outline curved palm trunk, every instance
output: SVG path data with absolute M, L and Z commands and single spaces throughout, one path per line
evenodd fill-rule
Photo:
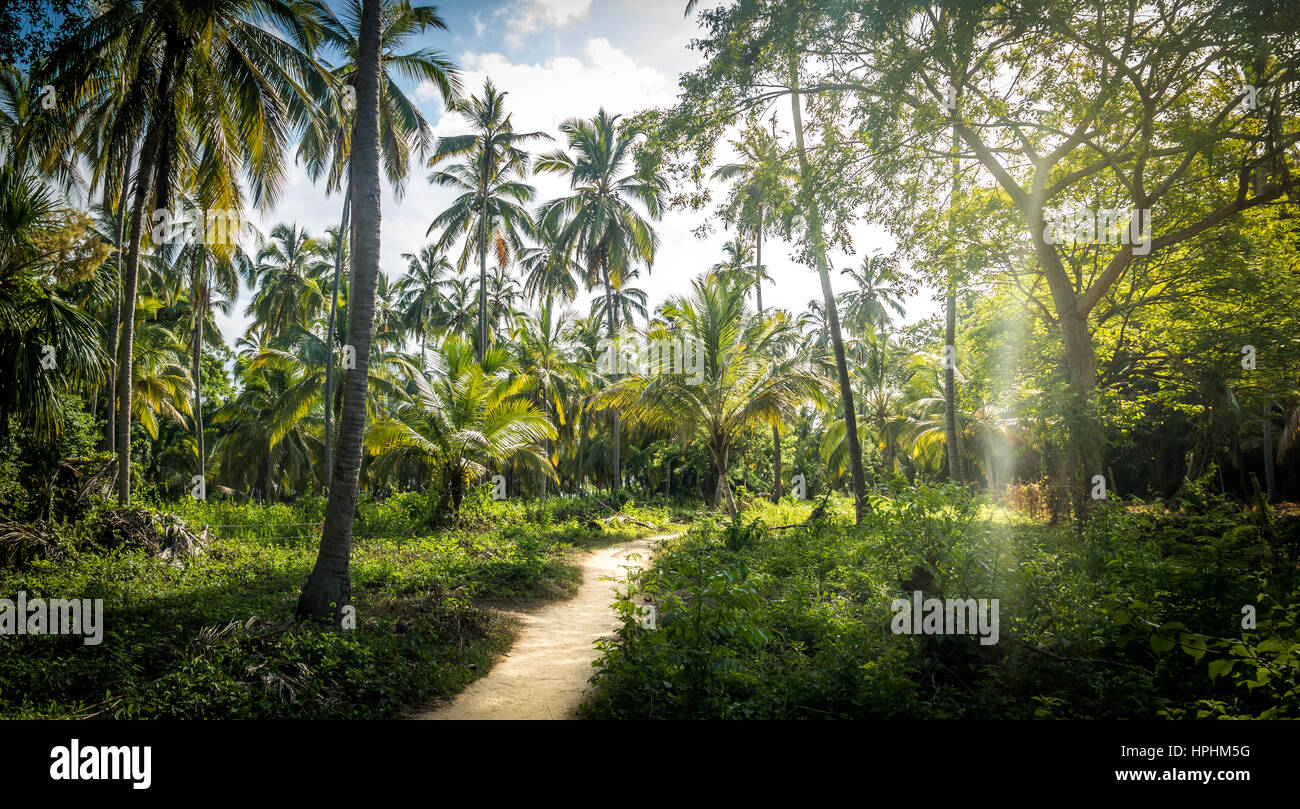
M 618 315 L 609 272 L 609 265 L 608 254 L 602 258 L 604 290 L 607 308 L 607 321 L 611 340 L 615 339 L 618 331 Z M 612 478 L 611 488 L 613 492 L 617 492 L 621 487 L 621 461 L 620 420 L 617 412 L 611 410 L 613 439 Z M 616 362 L 621 361 L 616 357 Z
M 480 268 L 479 301 L 479 334 L 478 357 L 480 363 L 484 362 L 487 343 L 487 227 L 488 207 L 486 198 L 487 190 L 487 178 L 490 152 L 484 159 L 481 175 L 479 198 L 482 209 L 480 213 Z
M 192 371 L 194 383 L 194 414 L 199 472 L 201 478 L 206 481 L 205 454 L 203 427 L 203 418 L 201 410 L 201 357 L 203 338 L 203 324 L 206 301 L 206 290 L 203 280 L 201 256 L 196 250 L 194 262 L 195 312 L 194 343 L 192 362 Z
M 107 389 L 106 450 L 111 454 L 116 453 L 116 403 L 117 355 L 122 309 L 122 293 L 125 264 L 126 215 L 130 190 L 130 179 L 133 166 L 134 148 L 128 150 L 124 167 L 122 189 L 117 208 L 117 246 L 118 284 L 116 288 L 111 321 L 108 333 L 107 350 L 110 366 Z
M 132 368 L 136 299 L 143 220 L 146 205 L 154 186 L 153 176 L 160 146 L 162 122 L 156 118 L 150 120 L 141 155 L 131 216 L 129 237 L 122 280 L 121 335 L 118 346 L 117 379 L 117 426 L 116 445 L 118 467 L 117 498 L 119 505 L 127 506 L 130 499 L 131 448 L 130 443 L 132 389 Z M 173 58 L 166 61 L 158 90 L 160 100 L 169 93 Z
M 949 479 L 961 483 L 964 479 L 960 441 L 957 429 L 955 379 L 955 354 L 956 288 L 956 257 L 949 257 L 952 262 L 949 268 L 946 296 L 944 385 L 945 413 L 945 446 Z M 953 167 L 952 192 L 949 215 L 949 235 L 951 239 L 955 226 L 955 216 L 951 208 L 959 191 L 959 142 L 955 124 L 952 131 Z
M 1272 417 L 1273 401 L 1270 396 L 1265 403 L 1262 434 L 1264 456 L 1265 492 L 1268 501 L 1274 503 L 1277 499 L 1277 492 L 1274 462 L 1274 446 L 1272 428 Z
M 366 417 L 366 400 L 375 297 L 380 253 L 381 195 L 379 165 L 380 0 L 363 0 L 356 74 L 357 105 L 352 144 L 352 200 L 356 234 L 352 242 L 352 276 L 350 290 L 348 340 L 355 352 L 356 366 L 344 376 L 342 387 L 344 398 L 331 483 L 318 558 L 304 588 L 297 607 L 297 616 L 326 619 L 339 626 L 343 609 L 350 601 L 349 561 Z
M 783 473 L 779 427 L 772 426 L 773 448 L 773 477 L 774 481 L 772 497 L 772 502 L 776 503 L 781 499 L 783 488 Z M 763 212 L 761 206 L 758 211 L 758 223 L 755 229 L 756 247 L 756 264 L 757 268 L 755 282 L 757 311 L 761 317 L 764 312 L 761 287 L 762 283 L 762 254 Z
M 842 405 L 844 411 L 851 469 L 856 521 L 860 524 L 866 513 L 865 482 L 851 382 L 849 377 L 837 308 L 829 277 L 829 270 L 819 210 L 808 186 L 809 170 L 805 146 L 798 83 L 798 63 L 793 55 L 789 64 L 792 109 L 796 147 L 800 165 L 801 189 L 808 222 L 808 234 L 819 274 L 827 320 L 834 351 Z
M 338 295 L 343 263 L 343 247 L 349 220 L 352 184 L 350 175 L 346 188 L 336 251 L 336 265 L 333 279 L 326 337 L 327 356 L 326 360 L 323 402 L 324 408 L 324 438 L 325 492 L 329 493 L 332 465 L 333 433 L 332 424 L 333 406 L 332 393 L 333 389 L 334 341 Z

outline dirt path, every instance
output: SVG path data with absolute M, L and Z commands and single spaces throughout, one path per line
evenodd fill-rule
M 612 608 L 615 581 L 624 582 L 628 568 L 640 568 L 648 561 L 653 544 L 666 535 L 636 540 L 593 551 L 582 559 L 582 583 L 575 597 L 548 605 L 535 613 L 516 613 L 522 632 L 511 650 L 483 677 L 470 684 L 447 705 L 416 715 L 415 719 L 572 719 L 587 692 L 593 670 L 591 663 L 599 656 L 592 642 L 601 637 L 614 634 L 621 622 Z M 629 554 L 640 554 L 639 560 L 627 560 Z

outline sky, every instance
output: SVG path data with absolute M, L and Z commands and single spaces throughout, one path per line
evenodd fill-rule
M 499 0 L 492 2 L 455 2 L 435 3 L 450 30 L 429 32 L 409 44 L 442 49 L 460 67 L 466 93 L 480 94 L 486 77 L 505 93 L 516 131 L 544 131 L 558 139 L 532 147 L 535 152 L 562 147 L 557 127 L 569 117 L 591 117 L 603 107 L 612 114 L 629 115 L 650 107 L 671 106 L 678 93 L 678 75 L 700 65 L 701 56 L 688 45 L 699 33 L 694 20 L 684 18 L 681 0 Z M 716 225 L 705 239 L 694 234 L 713 209 L 698 211 L 668 211 L 656 225 L 661 242 L 653 267 L 635 282 L 648 293 L 651 308 L 668 298 L 689 291 L 691 280 L 722 259 L 722 244 L 734 236 Z M 401 254 L 414 253 L 437 236 L 425 234 L 432 219 L 453 199 L 453 192 L 428 185 L 424 166 L 416 166 L 399 201 L 386 185 L 381 212 L 381 270 L 395 280 L 406 270 Z M 254 224 L 265 234 L 277 222 L 295 222 L 316 236 L 340 221 L 342 197 L 327 197 L 297 164 L 276 207 L 253 215 Z M 763 259 L 773 280 L 764 287 L 764 303 L 800 312 L 822 295 L 815 270 L 792 262 L 788 246 L 766 239 Z M 864 254 L 890 251 L 894 243 L 882 229 L 863 222 L 854 231 L 854 256 L 832 251 L 834 292 L 847 291 L 849 281 L 837 269 L 859 263 Z M 460 116 L 446 111 L 436 88 L 403 84 L 439 137 L 460 134 L 468 130 Z M 230 344 L 246 330 L 249 290 L 243 290 L 231 314 L 217 321 Z M 567 194 L 567 183 L 559 176 L 542 174 L 530 178 L 539 202 Z M 907 323 L 932 316 L 939 310 L 928 291 L 907 300 Z M 585 313 L 591 294 L 581 294 L 574 307 Z M 723 200 L 727 187 L 717 184 L 713 199 Z M 724 162 L 729 148 L 722 147 L 718 154 Z

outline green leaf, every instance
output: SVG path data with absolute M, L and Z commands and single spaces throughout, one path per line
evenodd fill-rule
M 1180 647 L 1195 660 L 1198 661 L 1206 654 L 1207 648 L 1206 639 L 1202 636 L 1183 633 L 1180 637 Z
M 1157 654 L 1162 654 L 1172 649 L 1175 645 L 1173 641 L 1157 634 L 1153 634 L 1150 639 L 1150 645 Z
M 1212 681 L 1216 680 L 1218 677 L 1230 673 L 1236 661 L 1222 658 L 1211 660 L 1208 667 L 1209 675 Z

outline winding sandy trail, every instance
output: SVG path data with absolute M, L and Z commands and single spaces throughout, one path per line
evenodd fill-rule
M 593 661 L 599 656 L 593 641 L 613 634 L 621 624 L 612 607 L 615 582 L 624 582 L 629 568 L 638 569 L 648 562 L 654 543 L 672 534 L 644 538 L 591 551 L 581 560 L 582 583 L 574 598 L 549 604 L 534 613 L 515 613 L 521 627 L 519 638 L 509 652 L 483 677 L 475 681 L 444 706 L 415 715 L 415 719 L 449 720 L 470 719 L 572 719 L 588 691 Z M 627 556 L 639 554 L 641 559 L 629 560 Z

